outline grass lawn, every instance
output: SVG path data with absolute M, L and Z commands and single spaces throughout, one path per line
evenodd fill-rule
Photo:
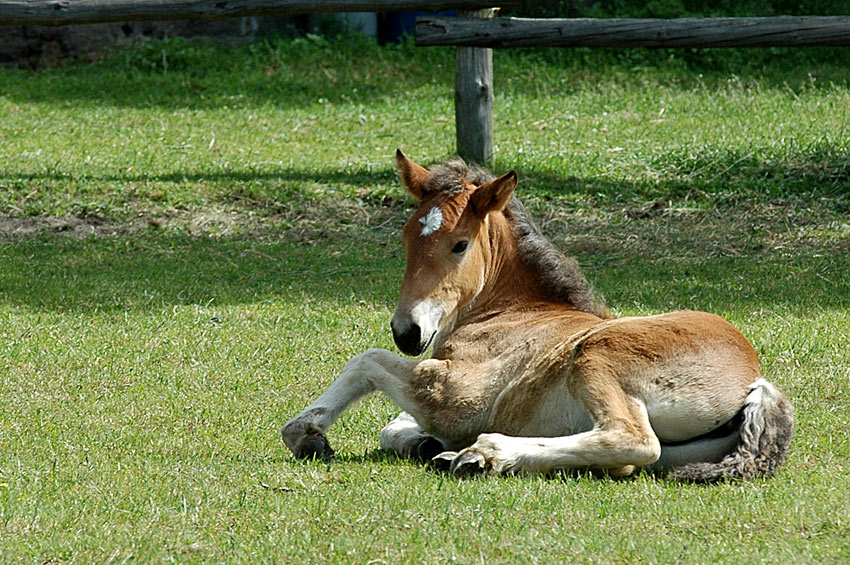
M 684 307 L 712 311 L 727 317 L 755 344 L 765 375 L 787 393 L 797 410 L 797 431 L 787 463 L 773 479 L 705 487 L 667 482 L 644 474 L 618 481 L 580 475 L 455 480 L 379 452 L 377 431 L 398 412 L 384 397 L 372 396 L 344 416 L 328 434 L 338 459 L 330 464 L 295 462 L 279 439 L 279 427 L 327 386 L 349 358 L 369 347 L 394 348 L 388 326 L 405 260 L 396 234 L 412 209 L 392 169 L 396 147 L 425 165 L 449 156 L 454 148 L 452 49 L 379 48 L 363 39 L 266 40 L 231 48 L 166 41 L 111 52 L 94 61 L 69 61 L 57 69 L 0 71 L 0 555 L 8 562 L 604 562 L 838 563 L 850 560 L 850 203 L 850 55 L 840 50 L 718 52 L 496 51 L 496 172 L 519 171 L 521 196 L 557 246 L 577 258 L 617 315 L 651 314 Z

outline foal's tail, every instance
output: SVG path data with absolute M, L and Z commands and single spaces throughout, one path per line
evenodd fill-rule
M 786 452 L 791 440 L 794 421 L 793 410 L 789 401 L 774 386 L 764 379 L 758 379 L 751 386 L 743 408 L 743 421 L 739 429 L 739 439 L 738 444 L 731 453 L 717 463 L 694 463 L 675 468 L 671 474 L 672 478 L 685 481 L 714 482 L 727 478 L 745 478 L 765 477 L 772 475 L 785 459 Z

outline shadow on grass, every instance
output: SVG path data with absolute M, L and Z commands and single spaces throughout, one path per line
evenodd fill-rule
M 688 198 L 694 200 L 711 200 L 718 195 L 728 198 L 833 198 L 837 211 L 850 212 L 850 149 L 839 143 L 820 142 L 808 147 L 798 147 L 778 155 L 763 147 L 747 153 L 721 148 L 684 149 L 679 152 L 669 152 L 651 166 L 662 180 L 654 182 L 613 181 L 602 178 L 584 178 L 562 175 L 552 168 L 516 167 L 520 177 L 520 194 L 555 197 L 567 194 L 600 197 L 606 202 L 620 201 Z M 377 186 L 398 185 L 397 174 L 389 156 L 386 168 L 379 169 L 347 167 L 343 170 L 320 170 L 264 165 L 262 169 L 211 171 L 186 170 L 155 174 L 141 172 L 85 175 L 86 182 L 144 185 L 148 183 L 204 183 L 223 188 L 219 193 L 223 199 L 256 198 L 261 201 L 271 198 L 287 202 L 300 191 L 303 197 L 316 196 L 303 190 L 304 185 L 349 186 L 367 191 Z M 0 183 L 10 186 L 20 183 L 53 183 L 74 179 L 65 172 L 0 171 Z M 498 173 L 504 172 L 512 167 L 510 162 L 500 162 Z M 399 197 L 404 192 L 398 187 Z
M 317 241 L 302 241 L 249 234 L 214 238 L 151 230 L 123 236 L 79 238 L 53 234 L 34 237 L 0 239 L 0 301 L 12 307 L 21 306 L 39 311 L 82 312 L 158 311 L 174 305 L 224 305 L 272 302 L 311 304 L 315 311 L 330 311 L 356 304 L 379 305 L 391 310 L 395 303 L 403 269 L 403 255 L 398 242 L 374 237 L 368 228 L 327 232 Z M 850 303 L 850 285 L 846 285 L 846 273 L 850 272 L 850 254 L 800 246 L 796 248 L 770 249 L 747 249 L 735 256 L 707 256 L 698 252 L 669 257 L 662 251 L 625 246 L 601 253 L 588 251 L 578 255 L 581 264 L 597 265 L 587 275 L 614 306 L 659 311 L 685 307 L 719 312 L 740 311 L 752 312 L 765 308 L 846 308 Z M 666 229 L 665 221 L 654 222 L 648 229 Z
M 187 43 L 179 39 L 156 41 L 107 51 L 101 60 L 90 62 L 68 60 L 62 67 L 37 70 L 18 70 L 0 71 L 0 82 L 4 96 L 26 103 L 90 105 L 134 108 L 157 107 L 192 110 L 251 107 L 299 108 L 327 103 L 372 103 L 390 96 L 404 95 L 428 83 L 431 77 L 441 74 L 448 89 L 453 82 L 453 49 L 447 48 L 414 55 L 402 48 L 383 48 L 365 39 L 352 36 L 333 44 L 325 41 L 270 39 L 242 45 L 226 46 L 209 43 Z
M 63 235 L 48 235 L 0 240 L 0 300 L 11 305 L 21 305 L 44 311 L 157 311 L 172 305 L 221 305 L 272 301 L 295 302 L 309 300 L 341 305 L 359 301 L 389 305 L 394 299 L 386 288 L 399 279 L 402 263 L 392 252 L 372 241 L 353 241 L 347 236 L 311 243 L 286 241 L 258 241 L 251 235 L 217 238 L 162 233 L 152 230 L 125 236 L 80 238 Z
M 311 212 L 315 223 L 328 226 L 314 237 L 296 238 L 282 227 L 280 232 L 212 237 L 191 236 L 176 230 L 149 229 L 127 235 L 102 238 L 75 238 L 50 233 L 37 237 L 0 239 L 0 301 L 47 311 L 150 310 L 180 304 L 236 304 L 263 301 L 298 301 L 307 297 L 342 307 L 351 300 L 394 307 L 403 268 L 403 254 L 391 227 L 404 221 L 404 206 L 386 207 L 383 199 L 368 199 L 368 189 L 398 182 L 390 164 L 383 170 L 308 171 L 289 168 L 202 173 L 188 170 L 159 175 L 121 173 L 86 179 L 90 182 L 129 184 L 152 182 L 204 181 L 218 186 L 218 199 L 237 201 L 262 215 L 272 212 L 263 203 L 278 201 L 290 202 L 294 214 Z M 839 224 L 834 246 L 801 244 L 772 249 L 746 243 L 729 256 L 706 253 L 696 244 L 690 252 L 671 256 L 651 245 L 678 245 L 691 227 L 639 206 L 661 198 L 667 200 L 690 194 L 693 199 L 703 198 L 708 207 L 728 206 L 729 220 L 718 214 L 718 224 L 697 226 L 716 240 L 740 236 L 732 230 L 755 229 L 733 204 L 721 203 L 709 193 L 719 175 L 722 187 L 737 178 L 747 190 L 724 192 L 732 198 L 752 198 L 756 207 L 776 196 L 795 196 L 790 208 L 821 206 L 833 216 L 850 212 L 850 159 L 840 146 L 820 146 L 809 153 L 802 151 L 781 162 L 728 153 L 696 160 L 694 178 L 651 183 L 614 182 L 591 178 L 564 177 L 550 170 L 521 169 L 520 195 L 538 196 L 537 211 L 569 214 L 569 202 L 556 197 L 576 193 L 589 197 L 591 207 L 601 200 L 636 205 L 637 215 L 631 217 L 615 206 L 599 216 L 593 228 L 599 238 L 612 233 L 605 245 L 575 249 L 582 264 L 595 266 L 589 276 L 613 305 L 637 306 L 653 311 L 684 307 L 718 311 L 755 310 L 767 305 L 799 306 L 803 294 L 806 302 L 824 307 L 845 307 L 850 301 L 848 235 Z M 323 202 L 299 183 L 365 188 L 367 204 L 391 220 L 383 233 L 353 217 L 342 219 L 332 207 L 323 210 Z M 3 174 L 7 180 L 58 181 L 63 175 L 22 173 Z M 680 230 L 641 247 L 626 245 L 629 238 Z
M 839 210 L 850 211 L 850 150 L 838 144 L 822 143 L 816 146 L 790 151 L 783 155 L 776 155 L 765 149 L 746 153 L 720 148 L 704 148 L 697 152 L 689 150 L 668 153 L 651 165 L 656 177 L 664 180 L 653 182 L 610 181 L 596 178 L 565 177 L 550 169 L 543 170 L 518 168 L 522 189 L 543 196 L 554 196 L 568 194 L 602 197 L 605 202 L 658 199 L 673 200 L 684 198 L 696 201 L 704 200 L 716 204 L 727 200 L 752 199 L 759 201 L 776 198 L 831 198 Z M 718 196 L 722 197 L 721 202 L 715 201 Z
M 385 169 L 375 170 L 349 168 L 345 170 L 309 170 L 290 168 L 269 168 L 262 170 L 192 171 L 176 171 L 158 174 L 146 173 L 86 174 L 84 181 L 100 183 L 193 183 L 202 182 L 214 184 L 219 183 L 233 188 L 234 194 L 239 195 L 243 190 L 239 183 L 272 182 L 279 184 L 290 183 L 313 183 L 325 185 L 348 185 L 367 188 L 382 184 L 397 182 L 398 176 L 394 168 L 389 166 Z M 19 182 L 48 183 L 74 179 L 70 174 L 59 172 L 36 172 L 8 170 L 0 173 L 0 181 L 10 185 Z

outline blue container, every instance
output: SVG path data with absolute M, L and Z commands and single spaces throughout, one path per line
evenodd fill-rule
M 402 37 L 413 33 L 415 24 L 415 18 L 418 16 L 424 16 L 457 17 L 457 10 L 451 10 L 436 13 L 422 12 L 424 11 L 405 12 L 387 13 L 379 15 L 379 38 L 382 43 L 398 43 Z

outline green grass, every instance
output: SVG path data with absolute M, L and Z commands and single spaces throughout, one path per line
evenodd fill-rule
M 650 314 L 678 308 L 700 308 L 727 316 L 755 344 L 765 374 L 789 394 L 797 410 L 797 434 L 786 466 L 773 479 L 705 487 L 670 483 L 645 475 L 619 481 L 580 476 L 453 480 L 380 453 L 376 434 L 397 410 L 383 397 L 373 396 L 342 417 L 329 434 L 339 458 L 331 465 L 294 462 L 279 439 L 278 428 L 323 390 L 349 358 L 369 347 L 393 348 L 388 325 L 405 261 L 396 235 L 411 209 L 391 167 L 396 146 L 425 164 L 447 157 L 454 146 L 452 50 L 379 47 L 360 39 L 269 40 L 233 49 L 171 41 L 115 51 L 94 62 L 69 62 L 57 69 L 0 71 L 0 553 L 4 561 L 359 562 L 842 562 L 850 559 L 850 489 L 845 478 L 850 468 L 850 174 L 850 62 L 845 51 L 794 51 L 750 56 L 680 52 L 496 51 L 496 171 L 519 170 L 521 194 L 557 246 L 576 256 L 617 314 Z

